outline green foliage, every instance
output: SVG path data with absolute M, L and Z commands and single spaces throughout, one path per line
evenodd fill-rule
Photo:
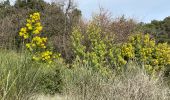
M 71 37 L 72 45 L 73 50 L 75 55 L 79 56 L 80 58 L 84 59 L 86 55 L 85 52 L 86 47 L 82 44 L 82 42 L 84 38 L 84 36 L 83 36 L 79 27 L 75 27 L 73 30 Z
M 102 71 L 106 71 L 105 70 L 103 67 L 106 62 L 106 58 L 107 48 L 105 43 L 104 42 L 104 41 L 101 36 L 101 29 L 97 26 L 93 24 L 90 24 L 87 30 L 88 37 L 90 44 L 90 48 L 91 46 L 90 50 L 87 55 L 88 55 L 89 59 L 88 57 L 89 60 L 96 69 L 96 70 L 98 69 Z
M 139 63 L 144 64 L 145 68 L 149 73 L 153 73 L 162 71 L 166 65 L 170 64 L 170 48 L 168 44 L 166 43 L 160 43 L 156 44 L 154 39 L 152 39 L 149 35 L 149 34 L 144 35 L 140 34 L 138 34 L 130 37 L 128 42 L 123 44 L 120 48 L 121 48 L 121 55 L 124 59 L 123 60 L 125 60 L 127 62 L 130 60 L 137 60 Z M 127 63 L 123 63 L 121 64 L 125 64 Z M 120 59 L 121 62 L 122 59 Z
M 82 44 L 84 37 L 80 29 L 79 28 L 77 29 L 75 28 L 72 34 L 71 38 L 72 40 L 73 50 L 76 56 L 78 56 L 84 63 L 87 62 L 92 64 L 94 70 L 96 70 L 105 75 L 108 74 L 108 69 L 106 63 L 107 46 L 104 40 L 104 38 L 102 38 L 101 33 L 101 32 L 100 28 L 96 25 L 92 23 L 88 26 L 88 27 L 85 34 L 87 34 L 87 38 L 89 43 L 88 46 L 88 47 L 83 44 Z M 103 67 L 104 66 L 106 67 Z
M 122 69 L 129 61 L 134 60 L 141 64 L 142 65 L 144 65 L 145 69 L 151 74 L 159 72 L 163 70 L 165 66 L 169 64 L 170 58 L 170 47 L 165 43 L 161 43 L 155 44 L 155 39 L 151 38 L 149 34 L 144 35 L 140 33 L 135 35 L 130 36 L 128 41 L 127 42 L 127 43 L 118 44 L 114 44 L 110 42 L 104 37 L 102 39 L 100 28 L 96 25 L 92 23 L 88 26 L 86 33 L 85 34 L 87 35 L 83 35 L 80 29 L 74 29 L 72 36 L 73 51 L 74 51 L 76 56 L 77 56 L 84 62 L 90 62 L 92 65 L 94 70 L 97 70 L 102 73 L 107 74 L 107 66 L 111 66 L 115 68 L 117 71 Z M 88 44 L 88 45 L 81 44 L 84 40 L 84 36 L 87 36 Z
M 8 51 L 1 50 L 0 55 L 0 74 L 0 88 L 1 92 L 0 99 L 5 100 L 21 100 L 28 99 L 31 95 L 37 91 L 36 88 L 40 85 L 36 84 L 39 82 L 37 80 L 40 78 L 41 74 L 41 68 L 42 66 L 40 64 L 32 62 L 29 58 L 29 55 L 20 54 L 23 56 L 19 56 L 16 52 Z
M 39 83 L 37 84 L 39 84 L 38 91 L 45 94 L 49 94 L 53 95 L 57 93 L 61 93 L 63 86 L 63 82 L 62 82 L 63 80 L 61 76 L 61 67 L 64 67 L 64 64 L 62 63 L 55 63 L 54 65 L 50 65 L 48 68 L 44 68 L 43 73 L 42 71 L 42 75 L 38 80 Z
M 46 4 L 47 6 L 47 3 L 43 0 L 16 0 L 15 3 L 14 7 L 15 6 L 17 8 L 27 8 L 28 10 L 28 8 L 41 11 L 42 10 L 44 10 Z
M 170 43 L 170 26 L 169 28 L 170 24 L 170 17 L 166 17 L 165 19 L 161 21 L 155 20 L 151 21 L 151 23 L 145 24 L 143 26 L 143 31 L 146 33 L 148 33 L 154 36 L 157 42 L 166 42 Z

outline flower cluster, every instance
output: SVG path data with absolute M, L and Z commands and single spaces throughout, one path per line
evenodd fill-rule
M 32 44 L 36 44 L 38 47 L 42 48 L 46 48 L 45 43 L 47 42 L 47 38 L 45 37 L 46 38 L 42 37 L 36 36 L 32 39 Z
M 32 34 L 36 34 L 37 35 L 41 33 L 39 32 L 41 32 L 43 27 L 41 26 L 40 19 L 40 14 L 39 13 L 35 13 L 31 15 L 30 16 L 27 20 L 26 27 L 21 28 L 20 33 L 19 31 L 19 36 L 23 37 L 24 39 L 28 39 Z
M 22 37 L 25 41 L 26 39 L 26 48 L 34 54 L 33 59 L 33 60 L 46 62 L 51 63 L 54 59 L 55 58 L 59 57 L 59 54 L 54 56 L 54 53 L 51 51 L 47 50 L 47 37 L 42 37 L 41 34 L 43 28 L 40 21 L 40 13 L 33 13 L 33 15 L 32 13 L 26 21 L 27 21 L 27 22 L 25 27 L 21 28 L 20 33 L 19 31 L 19 36 Z
M 121 50 L 122 56 L 126 57 L 128 59 L 134 58 L 135 55 L 133 54 L 135 53 L 130 51 L 134 51 L 134 46 L 133 48 L 132 44 L 128 43 L 126 43 L 122 45 L 124 46 L 121 47 Z
M 26 39 L 30 36 L 29 35 L 27 32 L 27 28 L 25 26 L 23 29 L 22 27 L 19 33 L 19 36 L 24 37 L 22 38 Z
M 154 39 L 152 39 L 147 33 L 146 35 L 140 34 L 136 34 L 138 35 L 131 36 L 129 39 L 128 43 L 123 44 L 121 47 L 121 52 L 122 58 L 127 61 L 127 60 L 132 59 L 136 59 L 143 64 L 144 64 L 146 69 L 151 73 L 162 70 L 164 65 L 170 64 L 170 46 L 166 43 L 162 43 L 156 44 Z M 123 60 L 121 59 L 122 64 L 124 64 Z
M 154 54 L 157 61 L 157 64 L 161 65 L 166 64 L 164 65 L 170 64 L 170 48 L 168 44 L 166 43 L 162 43 L 164 44 L 158 44 L 158 45 L 155 49 L 155 54 Z

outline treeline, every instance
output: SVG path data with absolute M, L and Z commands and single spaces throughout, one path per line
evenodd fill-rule
M 170 43 L 170 17 L 166 17 L 164 20 L 160 21 L 156 20 L 152 20 L 151 23 L 141 25 L 143 26 L 143 29 L 145 33 L 149 33 L 153 35 L 157 40 L 157 42 L 166 42 Z
M 43 0 L 16 0 L 14 4 L 15 5 L 10 5 L 10 4 L 9 0 L 0 3 L 0 46 L 3 48 L 11 49 L 11 48 L 16 50 L 19 51 L 21 47 L 22 42 L 20 38 L 18 36 L 19 29 L 23 26 L 28 15 L 34 12 L 40 12 L 41 14 L 41 21 L 43 25 L 43 30 L 42 34 L 48 37 L 50 41 L 49 44 L 53 47 L 54 51 L 61 53 L 63 58 L 65 58 L 67 62 L 70 62 L 74 57 L 74 53 L 71 47 L 71 35 L 73 27 L 78 26 L 80 27 L 83 32 L 84 29 L 84 33 L 87 28 L 89 23 L 93 22 L 101 28 L 101 32 L 102 36 L 106 36 L 107 35 L 110 40 L 114 43 L 119 43 L 126 42 L 128 38 L 130 35 L 135 33 L 136 32 L 148 33 L 155 37 L 157 42 L 169 42 L 170 33 L 169 27 L 170 25 L 169 20 L 170 20 L 167 16 L 163 21 L 157 21 L 155 20 L 148 24 L 138 22 L 133 19 L 129 19 L 122 16 L 118 18 L 112 19 L 108 12 L 100 8 L 100 12 L 94 15 L 92 20 L 88 22 L 89 21 L 84 21 L 80 9 L 78 9 L 74 2 L 71 0 L 66 0 L 62 2 L 60 2 L 56 0 L 56 2 L 48 3 Z M 87 45 L 88 45 L 88 41 L 84 41 Z

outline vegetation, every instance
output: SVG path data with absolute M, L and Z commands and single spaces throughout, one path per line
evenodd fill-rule
M 114 20 L 108 17 L 108 13 L 101 9 L 100 14 L 96 14 L 91 21 L 86 22 L 82 19 L 80 10 L 75 6 L 73 1 L 71 0 L 63 2 L 54 2 L 50 4 L 42 0 L 16 0 L 15 5 L 10 5 L 9 0 L 0 3 L 0 64 L 0 99 L 5 100 L 36 100 L 40 94 L 52 96 L 58 94 L 62 95 L 65 100 L 111 100 L 116 99 L 137 100 L 170 100 L 170 93 L 169 76 L 170 57 L 169 32 L 168 28 L 169 19 L 168 17 L 161 21 L 153 21 L 147 24 L 137 22 L 132 19 L 127 19 L 123 16 Z
M 155 20 L 151 21 L 151 23 L 146 24 L 142 25 L 144 33 L 145 32 L 147 32 L 151 34 L 156 38 L 157 42 L 166 42 L 170 43 L 170 39 L 169 41 L 170 36 L 169 32 L 170 30 L 169 29 L 170 21 L 170 17 L 166 17 L 163 21 L 159 21 Z
M 59 54 L 53 55 L 55 54 L 51 51 L 49 51 L 46 45 L 47 39 L 46 37 L 42 37 L 40 32 L 42 31 L 43 27 L 41 26 L 40 19 L 40 14 L 38 13 L 34 13 L 33 15 L 31 14 L 29 19 L 27 19 L 27 22 L 26 27 L 21 28 L 20 33 L 19 31 L 19 36 L 21 36 L 24 40 L 26 43 L 26 48 L 30 51 L 31 51 L 32 54 L 34 54 L 32 58 L 33 60 L 37 61 L 48 62 L 49 64 L 52 63 L 55 58 L 58 58 Z

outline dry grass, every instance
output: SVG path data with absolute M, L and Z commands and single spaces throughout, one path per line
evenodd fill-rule
M 47 95 L 37 95 L 29 99 L 32 100 L 67 100 L 67 98 L 63 96 L 59 95 L 53 95 L 55 96 Z
M 64 84 L 62 95 L 57 95 L 53 96 L 47 95 L 37 95 L 32 97 L 35 97 L 30 100 L 170 100 L 169 89 L 163 81 L 161 76 L 154 78 L 146 74 L 145 71 L 139 68 L 141 66 L 136 66 L 130 65 L 126 68 L 132 67 L 117 75 L 112 74 L 108 77 L 102 76 L 97 72 L 91 69 L 93 67 L 88 64 L 84 65 L 80 62 L 74 62 L 74 68 L 70 69 L 61 67 L 61 71 L 62 77 Z M 36 74 L 41 72 L 36 71 L 40 65 L 32 62 L 29 62 L 28 58 L 24 60 L 18 59 L 19 56 L 12 52 L 11 53 L 2 51 L 0 56 L 1 66 L 0 66 L 2 70 L 0 72 L 1 73 L 0 78 L 1 79 L 0 83 L 0 93 L 3 94 L 0 98 L 4 100 L 27 100 L 35 93 L 37 93 L 35 89 L 38 87 L 38 80 L 41 74 Z M 132 69 L 137 68 L 139 69 Z
M 113 76 L 109 78 L 103 77 L 97 73 L 91 70 L 84 68 L 87 66 L 83 66 L 83 67 L 76 68 L 73 70 L 67 70 L 66 72 L 65 83 L 65 90 L 64 92 L 71 97 L 75 97 L 74 98 L 70 98 L 67 100 L 168 100 L 170 99 L 169 92 L 169 88 L 164 84 L 162 79 L 161 77 L 157 78 L 154 78 L 146 74 L 145 71 L 141 70 L 127 70 L 122 74 L 117 76 Z

